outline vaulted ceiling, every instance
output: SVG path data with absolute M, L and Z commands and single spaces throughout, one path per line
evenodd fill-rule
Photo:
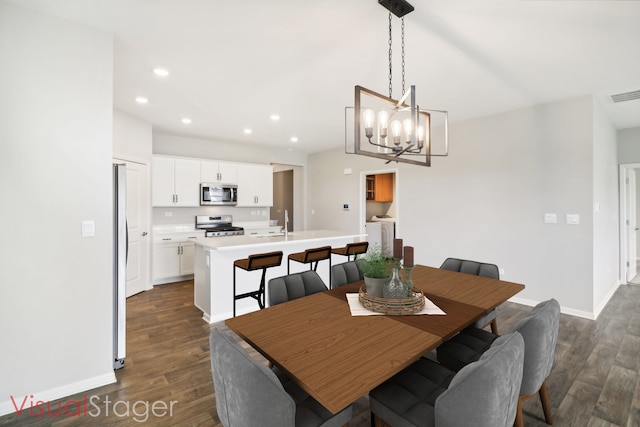
M 314 152 L 344 145 L 345 107 L 353 105 L 354 86 L 358 84 L 388 95 L 388 12 L 374 0 L 235 0 L 3 0 L 17 6 L 30 8 L 114 33 L 114 108 L 154 124 L 156 130 L 219 141 L 273 145 Z M 584 95 L 593 95 L 617 129 L 640 126 L 640 99 L 614 104 L 609 95 L 640 90 L 640 1 L 466 0 L 412 0 L 416 10 L 405 17 L 406 85 L 416 84 L 420 107 L 448 110 L 452 122 Z M 401 97 L 400 19 L 393 17 L 393 98 Z M 153 75 L 154 67 L 164 67 L 170 74 L 163 78 Z M 149 99 L 145 105 L 134 101 L 139 95 Z M 277 122 L 269 118 L 273 113 L 281 116 Z M 190 125 L 181 122 L 184 117 L 191 119 Z

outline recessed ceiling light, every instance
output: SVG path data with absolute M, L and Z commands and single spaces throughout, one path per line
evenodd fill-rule
M 156 76 L 161 77 L 166 77 L 169 75 L 169 71 L 167 69 L 163 68 L 154 68 L 153 71 Z
M 245 128 L 243 131 L 244 133 L 248 135 L 252 134 L 252 129 L 248 128 Z
M 140 104 L 146 104 L 148 103 L 148 99 L 145 97 L 139 96 L 135 98 L 135 101 Z
M 185 124 L 191 124 L 192 122 L 193 121 L 189 118 L 185 117 L 181 119 L 182 123 Z
M 274 121 L 278 121 L 280 120 L 280 116 L 277 114 L 272 114 L 270 117 L 271 120 Z
M 290 141 L 293 143 L 297 143 L 299 141 L 298 137 L 294 137 L 296 136 L 292 137 L 291 136 Z

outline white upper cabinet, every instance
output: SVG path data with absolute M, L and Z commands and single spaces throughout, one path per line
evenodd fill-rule
M 269 165 L 238 164 L 237 168 L 238 174 L 238 207 L 265 207 L 273 205 L 273 167 Z
M 152 163 L 152 205 L 155 207 L 199 207 L 200 161 L 167 157 L 154 156 Z
M 237 164 L 235 163 L 212 161 L 202 161 L 200 164 L 200 181 L 210 183 L 233 184 L 237 184 Z

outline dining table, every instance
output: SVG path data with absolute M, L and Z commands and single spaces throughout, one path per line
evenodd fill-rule
M 414 288 L 423 292 L 425 297 L 445 313 L 436 315 L 382 315 L 373 312 L 369 315 L 353 316 L 346 295 L 358 293 L 364 282 L 359 281 L 226 320 L 226 325 L 331 412 L 337 413 L 453 336 L 522 290 L 525 285 L 420 265 L 415 265 L 412 274 Z

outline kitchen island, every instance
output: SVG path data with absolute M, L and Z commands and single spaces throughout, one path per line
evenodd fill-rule
M 293 231 L 286 235 L 252 236 L 233 236 L 202 238 L 196 239 L 194 290 L 194 303 L 203 313 L 203 319 L 209 323 L 213 323 L 233 317 L 233 264 L 235 260 L 246 258 L 250 255 L 275 251 L 283 251 L 282 264 L 278 267 L 268 268 L 266 277 L 267 287 L 270 279 L 287 275 L 287 258 L 289 254 L 303 251 L 307 249 L 324 246 L 341 247 L 349 243 L 366 240 L 366 234 L 353 234 L 330 230 Z M 262 270 L 250 271 L 237 269 L 236 278 L 236 294 L 258 290 Z M 236 301 L 236 314 L 239 315 L 260 309 L 254 298 L 245 298 Z M 328 287 L 330 269 L 329 260 L 319 262 L 317 272 Z M 291 273 L 301 272 L 309 269 L 309 264 L 291 262 Z M 332 264 L 346 262 L 348 258 L 338 255 L 332 255 Z M 264 300 L 268 306 L 268 297 Z

